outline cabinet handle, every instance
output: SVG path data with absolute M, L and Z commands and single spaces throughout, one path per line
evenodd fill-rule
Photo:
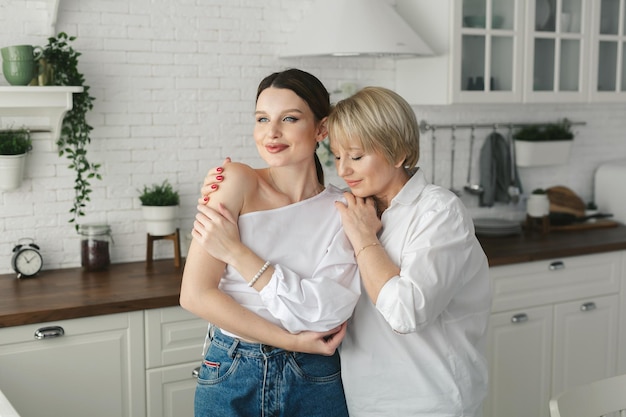
M 583 303 L 580 307 L 580 310 L 584 312 L 587 311 L 595 310 L 596 309 L 596 305 L 595 302 L 585 302 L 587 303 Z
M 43 327 L 36 330 L 34 334 L 35 339 L 41 340 L 42 339 L 59 337 L 64 335 L 64 329 L 60 326 L 50 326 L 48 327 Z
M 553 271 L 563 269 L 565 268 L 565 266 L 564 262 L 560 261 L 557 261 L 550 263 L 549 268 L 550 271 Z
M 197 368 L 193 369 L 192 373 L 192 377 L 194 378 L 198 378 L 200 369 L 200 367 L 195 367 Z
M 522 323 L 528 321 L 528 317 L 526 313 L 520 313 L 512 316 L 511 321 L 511 322 L 515 324 Z

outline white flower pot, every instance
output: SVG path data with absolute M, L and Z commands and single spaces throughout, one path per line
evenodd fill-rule
M 526 209 L 528 216 L 540 218 L 549 214 L 550 204 L 549 200 L 546 194 L 531 194 L 527 201 L 527 207 Z
M 517 166 L 522 167 L 553 165 L 567 164 L 573 140 L 537 141 L 533 141 L 515 140 L 515 157 Z
M 177 227 L 176 220 L 178 210 L 178 206 L 142 206 L 142 210 L 146 226 L 147 233 L 153 236 L 166 236 L 175 233 Z
M 20 155 L 0 155 L 0 189 L 7 191 L 16 189 L 20 187 L 23 177 L 26 158 L 26 154 L 22 154 Z

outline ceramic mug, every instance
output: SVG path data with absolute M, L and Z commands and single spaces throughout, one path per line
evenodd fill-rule
M 31 60 L 35 61 L 42 57 L 43 53 L 43 49 L 39 46 L 25 45 L 15 45 L 1 48 L 0 51 L 3 61 L 18 61 Z
M 29 84 L 36 75 L 37 66 L 36 62 L 32 60 L 12 61 L 5 61 L 2 62 L 2 70 L 5 78 L 9 84 L 17 86 L 25 86 Z

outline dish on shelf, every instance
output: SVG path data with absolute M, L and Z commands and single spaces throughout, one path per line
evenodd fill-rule
M 499 218 L 475 218 L 473 220 L 476 234 L 486 236 L 505 236 L 521 234 L 522 230 L 521 223 L 517 221 Z
M 546 28 L 550 19 L 551 15 L 551 11 L 550 0 L 536 0 L 536 11 L 535 15 L 536 19 L 535 26 L 535 30 L 541 30 Z
M 472 28 L 485 28 L 486 22 L 486 16 L 482 15 L 466 16 L 463 18 L 464 26 Z M 492 15 L 492 24 L 491 28 L 494 29 L 502 28 L 504 21 L 504 17 L 500 15 Z
M 479 15 L 475 16 L 464 16 L 463 20 L 466 27 L 477 28 L 485 28 L 486 18 L 484 15 Z

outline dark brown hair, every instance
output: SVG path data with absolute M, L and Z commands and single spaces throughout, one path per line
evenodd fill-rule
M 328 116 L 331 108 L 329 93 L 319 79 L 307 72 L 295 68 L 291 68 L 280 72 L 276 72 L 268 76 L 262 80 L 258 87 L 256 99 L 258 100 L 259 95 L 266 89 L 270 87 L 288 89 L 292 91 L 306 102 L 312 111 L 317 122 Z M 320 184 L 324 185 L 324 175 L 321 163 L 316 153 L 314 152 L 315 163 L 318 180 Z

